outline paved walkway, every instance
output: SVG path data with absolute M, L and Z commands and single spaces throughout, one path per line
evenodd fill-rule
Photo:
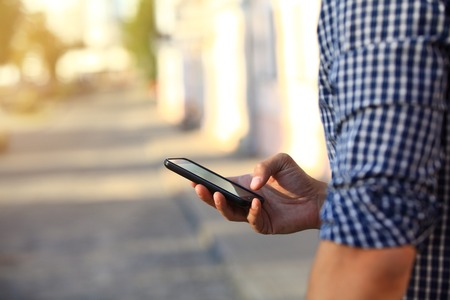
M 0 156 L 0 299 L 178 299 L 182 300 L 223 299 L 301 299 L 304 294 L 307 275 L 317 241 L 317 231 L 287 236 L 263 236 L 255 234 L 244 224 L 226 223 L 214 211 L 197 200 L 187 182 L 163 168 L 162 161 L 166 156 L 185 156 L 193 158 L 226 175 L 250 171 L 256 161 L 230 156 L 211 146 L 200 132 L 183 132 L 163 122 L 159 117 L 153 103 L 139 92 L 115 92 L 72 100 L 56 107 L 43 116 L 25 121 L 11 121 L 12 141 L 9 152 Z

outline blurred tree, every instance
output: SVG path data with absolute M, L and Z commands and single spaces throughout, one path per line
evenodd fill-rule
M 21 2 L 18 0 L 0 0 L 0 61 L 0 65 L 8 63 L 11 55 L 11 46 L 15 31 L 14 29 L 19 23 L 23 14 L 22 9 Z
M 135 16 L 129 21 L 124 23 L 124 39 L 125 45 L 134 57 L 138 68 L 141 69 L 145 77 L 152 82 L 155 82 L 157 77 L 157 71 L 155 49 L 155 43 L 157 34 L 156 30 L 155 19 L 154 0 L 140 0 L 140 2 Z
M 27 15 L 21 23 L 14 40 L 14 55 L 13 59 L 15 64 L 21 68 L 27 55 L 33 53 L 41 59 L 48 72 L 50 84 L 57 81 L 56 67 L 58 60 L 66 51 L 72 48 L 82 46 L 77 44 L 71 45 L 64 44 L 59 37 L 49 30 L 46 24 L 46 17 L 44 13 L 39 12 Z
M 50 81 L 53 82 L 57 80 L 56 73 L 56 65 L 60 56 L 68 50 L 68 46 L 62 43 L 62 41 L 46 27 L 46 16 L 42 13 L 38 13 L 30 15 L 27 31 L 29 39 L 29 49 L 38 53 L 41 57 L 49 73 Z

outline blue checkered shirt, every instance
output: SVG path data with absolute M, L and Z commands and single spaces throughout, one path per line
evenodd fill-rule
M 321 238 L 341 244 L 365 248 L 381 248 L 413 244 L 418 250 L 418 255 L 405 299 L 450 299 L 450 226 L 449 209 L 450 187 L 450 114 L 449 110 L 450 32 L 450 1 L 429 0 L 413 1 L 374 0 L 354 1 L 323 0 L 318 32 L 319 36 L 321 60 L 319 78 L 319 101 L 332 171 L 332 177 L 327 198 L 321 212 L 322 223 Z

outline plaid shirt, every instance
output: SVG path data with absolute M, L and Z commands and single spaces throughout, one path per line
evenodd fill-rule
M 328 196 L 321 213 L 322 222 L 321 238 L 342 244 L 365 248 L 379 248 L 412 245 L 417 246 L 418 254 L 406 299 L 450 299 L 450 226 L 449 209 L 450 187 L 450 114 L 449 110 L 450 32 L 450 1 L 430 0 L 411 1 L 373 0 L 323 0 L 318 32 L 321 56 L 319 101 L 333 176 L 330 183 Z

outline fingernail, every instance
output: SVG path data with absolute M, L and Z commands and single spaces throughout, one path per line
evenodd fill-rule
M 253 200 L 251 205 L 252 209 L 257 209 L 258 207 L 258 202 L 257 204 L 258 200 Z
M 251 183 L 250 182 L 250 187 L 253 189 L 257 189 L 259 188 L 262 181 L 263 180 L 259 177 L 253 177 Z

